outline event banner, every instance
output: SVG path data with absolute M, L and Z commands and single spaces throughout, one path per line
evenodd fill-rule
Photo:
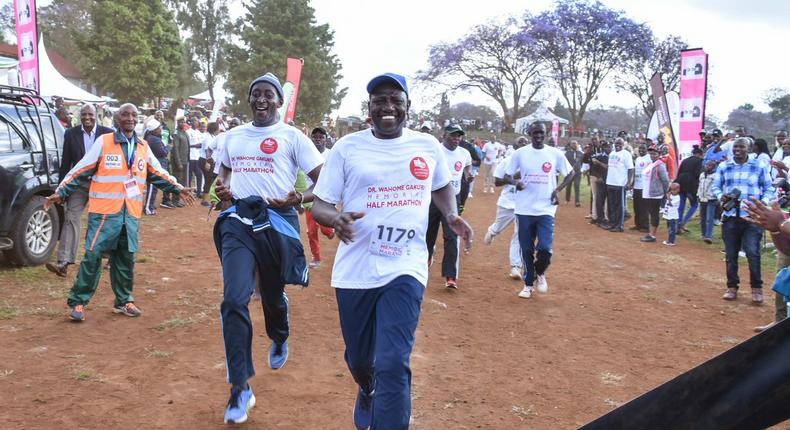
M 704 127 L 708 62 L 708 56 L 701 47 L 696 49 L 689 49 L 681 51 L 680 92 L 680 101 L 679 148 L 681 159 L 690 156 L 694 145 L 699 144 L 699 133 Z
M 35 0 L 14 0 L 14 6 L 17 40 L 20 81 L 20 85 L 23 87 L 40 91 L 38 55 L 38 46 L 36 8 Z
M 560 125 L 559 120 L 555 117 L 552 121 L 552 128 L 551 135 L 555 146 L 560 147 L 559 143 Z
M 288 123 L 294 119 L 295 115 L 300 80 L 303 63 L 303 59 L 287 58 L 287 64 L 286 81 L 283 86 L 284 94 L 284 102 L 283 106 L 284 112 L 279 112 L 283 122 Z
M 660 73 L 655 73 L 650 80 L 660 135 L 663 136 L 663 142 L 667 147 L 669 152 L 668 156 L 664 159 L 671 179 L 675 179 L 675 175 L 679 163 L 678 152 L 678 148 L 674 138 L 674 133 L 672 127 L 671 118 L 661 75 Z

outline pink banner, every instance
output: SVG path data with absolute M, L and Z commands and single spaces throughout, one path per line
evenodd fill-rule
M 708 57 L 702 48 L 681 51 L 680 89 L 679 150 L 682 159 L 690 156 L 693 146 L 700 144 L 699 132 L 703 129 L 704 125 L 708 63 Z
M 554 141 L 555 146 L 559 146 L 559 140 L 560 124 L 558 119 L 555 117 L 552 121 L 552 137 Z
M 16 28 L 18 53 L 20 84 L 21 86 L 29 89 L 40 90 L 38 56 L 38 42 L 36 9 L 35 0 L 14 0 L 14 5 Z
M 296 108 L 303 61 L 303 59 L 287 58 L 287 67 L 286 86 L 289 82 L 293 87 L 293 93 L 288 103 L 284 121 L 287 123 L 291 121 L 295 118 L 295 114 Z

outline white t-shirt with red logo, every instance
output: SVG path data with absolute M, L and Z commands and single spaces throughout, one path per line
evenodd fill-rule
M 566 175 L 572 171 L 572 167 L 561 150 L 545 145 L 539 150 L 533 148 L 531 144 L 516 150 L 506 168 L 505 173 L 512 176 L 517 172 L 521 173 L 521 181 L 526 187 L 515 194 L 515 213 L 519 215 L 541 216 L 546 215 L 555 216 L 557 207 L 551 203 L 551 196 L 557 185 L 557 174 Z
M 482 149 L 484 153 L 484 158 L 483 163 L 490 165 L 499 162 L 504 156 L 506 150 L 505 146 L 498 142 L 494 141 L 490 141 L 485 143 Z
M 459 147 L 452 151 L 442 145 L 446 162 L 450 173 L 450 184 L 452 185 L 455 195 L 459 194 L 461 190 L 461 180 L 463 176 L 465 167 L 470 166 L 472 161 L 470 153 L 466 149 Z
M 221 164 L 232 170 L 230 187 L 234 197 L 239 199 L 251 196 L 260 196 L 264 198 L 284 198 L 294 187 L 298 169 L 310 172 L 325 161 L 311 140 L 298 129 L 282 122 L 268 127 L 257 127 L 249 123 L 232 129 L 224 133 L 223 146 L 218 159 Z
M 609 154 L 606 184 L 614 186 L 625 186 L 628 181 L 628 170 L 634 169 L 634 164 L 632 154 L 625 149 L 618 151 L 613 151 Z
M 345 136 L 334 145 L 313 192 L 323 201 L 341 206 L 344 212 L 362 212 L 366 215 L 353 223 L 354 241 L 349 244 L 341 242 L 338 247 L 333 268 L 331 284 L 334 288 L 365 289 L 381 287 L 399 276 L 411 275 L 425 286 L 428 278 L 427 251 L 425 239 L 431 192 L 448 185 L 450 174 L 441 145 L 432 135 L 404 129 L 401 137 L 394 139 L 377 139 L 369 129 Z

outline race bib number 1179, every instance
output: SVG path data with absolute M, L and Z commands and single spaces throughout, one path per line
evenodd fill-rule
M 369 250 L 372 254 L 398 258 L 402 256 L 410 255 L 409 243 L 415 236 L 417 232 L 413 229 L 394 226 L 378 225 L 372 235 L 369 245 Z

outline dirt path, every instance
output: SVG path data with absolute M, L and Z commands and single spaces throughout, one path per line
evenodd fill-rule
M 558 214 L 553 264 L 549 272 L 550 293 L 527 300 L 516 297 L 521 283 L 506 278 L 509 231 L 486 248 L 481 239 L 495 212 L 496 195 L 479 193 L 468 203 L 466 216 L 479 234 L 473 255 L 463 257 L 459 291 L 446 291 L 436 264 L 425 297 L 413 358 L 413 429 L 562 429 L 575 428 L 635 396 L 752 336 L 752 327 L 771 321 L 773 294 L 768 292 L 765 307 L 751 306 L 745 298 L 732 304 L 721 300 L 724 282 L 723 255 L 702 245 L 681 240 L 678 247 L 639 243 L 637 233 L 612 234 L 585 224 L 583 209 L 562 205 Z M 136 298 L 145 315 L 137 320 L 111 314 L 112 297 L 106 272 L 83 325 L 68 322 L 64 300 L 72 279 L 61 281 L 40 268 L 0 271 L 0 395 L 0 429 L 86 428 L 197 429 L 223 428 L 222 416 L 227 394 L 218 307 L 221 296 L 220 272 L 203 207 L 161 212 L 145 220 L 136 274 Z M 356 390 L 345 366 L 333 292 L 328 283 L 335 244 L 323 240 L 326 264 L 312 273 L 312 285 L 306 289 L 290 287 L 292 328 L 291 353 L 287 366 L 276 373 L 265 367 L 267 346 L 260 308 L 254 303 L 257 375 L 251 382 L 259 399 L 246 428 L 273 429 L 352 429 L 351 412 Z

